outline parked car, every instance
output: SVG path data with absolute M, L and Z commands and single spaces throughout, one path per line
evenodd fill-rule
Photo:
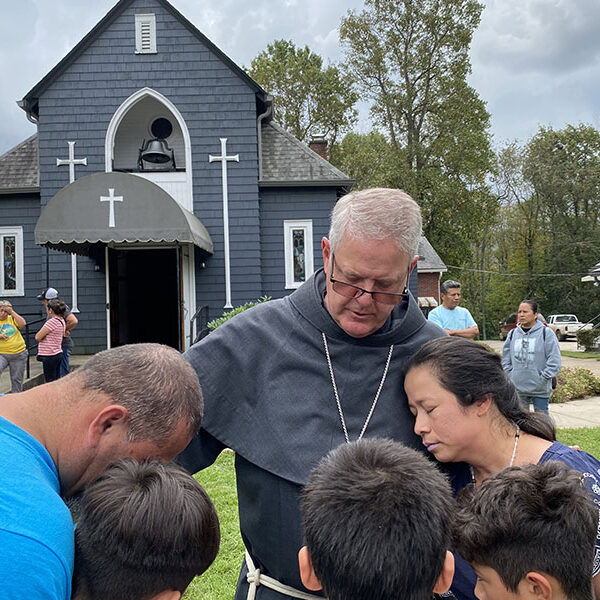
M 578 330 L 585 330 L 592 329 L 593 325 L 590 323 L 581 323 L 575 314 L 556 314 L 548 316 L 548 325 L 555 333 L 559 340 L 563 341 L 570 337 L 576 338 Z
M 505 320 L 500 322 L 500 340 L 506 340 L 508 335 L 510 331 L 516 327 L 517 323 L 517 313 L 511 313 Z
M 500 322 L 500 340 L 506 340 L 509 333 L 512 329 L 516 328 L 518 323 L 517 318 L 517 313 L 511 313 L 505 320 Z M 537 319 L 537 320 L 542 322 L 546 327 L 548 324 L 543 314 L 539 313 Z

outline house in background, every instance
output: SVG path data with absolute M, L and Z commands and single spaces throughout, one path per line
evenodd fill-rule
M 299 286 L 322 264 L 320 242 L 327 233 L 330 213 L 338 198 L 351 188 L 353 181 L 325 160 L 324 140 L 315 140 L 313 151 L 272 121 L 272 98 L 166 0 L 121 0 L 19 103 L 30 120 L 37 123 L 38 133 L 0 157 L 0 296 L 9 297 L 19 313 L 36 313 L 41 309 L 35 297 L 47 284 L 56 288 L 79 316 L 75 352 L 90 353 L 125 343 L 155 341 L 185 350 L 200 329 L 199 319 L 215 318 L 225 310 L 265 295 L 281 298 Z M 431 246 L 423 239 L 423 260 L 419 262 L 419 275 L 430 276 Z M 415 275 L 409 284 L 415 298 L 422 294 Z
M 434 308 L 440 304 L 440 284 L 442 273 L 447 271 L 446 265 L 426 238 L 422 237 L 419 243 L 418 252 L 419 258 L 417 266 L 418 274 L 418 302 L 421 309 L 426 315 Z

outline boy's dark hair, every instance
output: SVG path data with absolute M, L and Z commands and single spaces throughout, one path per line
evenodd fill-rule
M 76 532 L 76 551 L 74 585 L 74 598 L 79 593 L 90 600 L 145 600 L 165 590 L 177 590 L 183 592 L 195 575 L 203 573 L 213 561 L 218 551 L 220 539 L 219 523 L 214 506 L 205 491 L 187 472 L 173 464 L 164 464 L 157 461 L 138 462 L 130 459 L 124 459 L 109 467 L 102 476 L 84 490 L 79 508 L 79 516 Z
M 390 440 L 368 439 L 341 446 L 329 453 L 312 472 L 302 494 L 301 507 L 306 542 L 314 570 L 330 600 L 347 600 L 365 598 L 372 600 L 429 600 L 444 563 L 450 543 L 450 515 L 453 505 L 452 493 L 446 478 L 424 455 Z
M 567 468 L 563 463 L 548 462 L 543 464 L 509 468 L 489 477 L 475 490 L 460 495 L 458 512 L 454 520 L 454 544 L 456 551 L 471 563 L 493 568 L 509 591 L 516 592 L 520 581 L 531 571 L 546 574 L 556 578 L 569 600 L 592 600 L 592 576 L 594 551 L 599 513 L 583 482 L 581 473 Z

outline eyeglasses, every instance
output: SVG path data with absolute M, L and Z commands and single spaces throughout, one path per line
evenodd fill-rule
M 402 293 L 383 292 L 377 291 L 371 291 L 349 283 L 334 279 L 333 277 L 334 261 L 334 256 L 332 252 L 332 266 L 329 280 L 332 285 L 333 291 L 345 297 L 352 298 L 358 298 L 365 294 L 370 294 L 374 301 L 380 303 L 390 305 L 395 305 L 403 301 L 408 299 L 408 290 L 406 287 Z M 410 269 L 407 269 L 406 285 L 410 274 Z

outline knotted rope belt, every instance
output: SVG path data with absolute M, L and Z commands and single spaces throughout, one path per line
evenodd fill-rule
M 287 596 L 304 600 L 324 600 L 323 596 L 318 596 L 297 590 L 294 588 L 281 583 L 272 577 L 262 574 L 260 570 L 256 568 L 250 555 L 246 549 L 245 554 L 245 561 L 248 572 L 246 576 L 249 586 L 247 600 L 255 600 L 256 590 L 259 585 L 262 585 Z

